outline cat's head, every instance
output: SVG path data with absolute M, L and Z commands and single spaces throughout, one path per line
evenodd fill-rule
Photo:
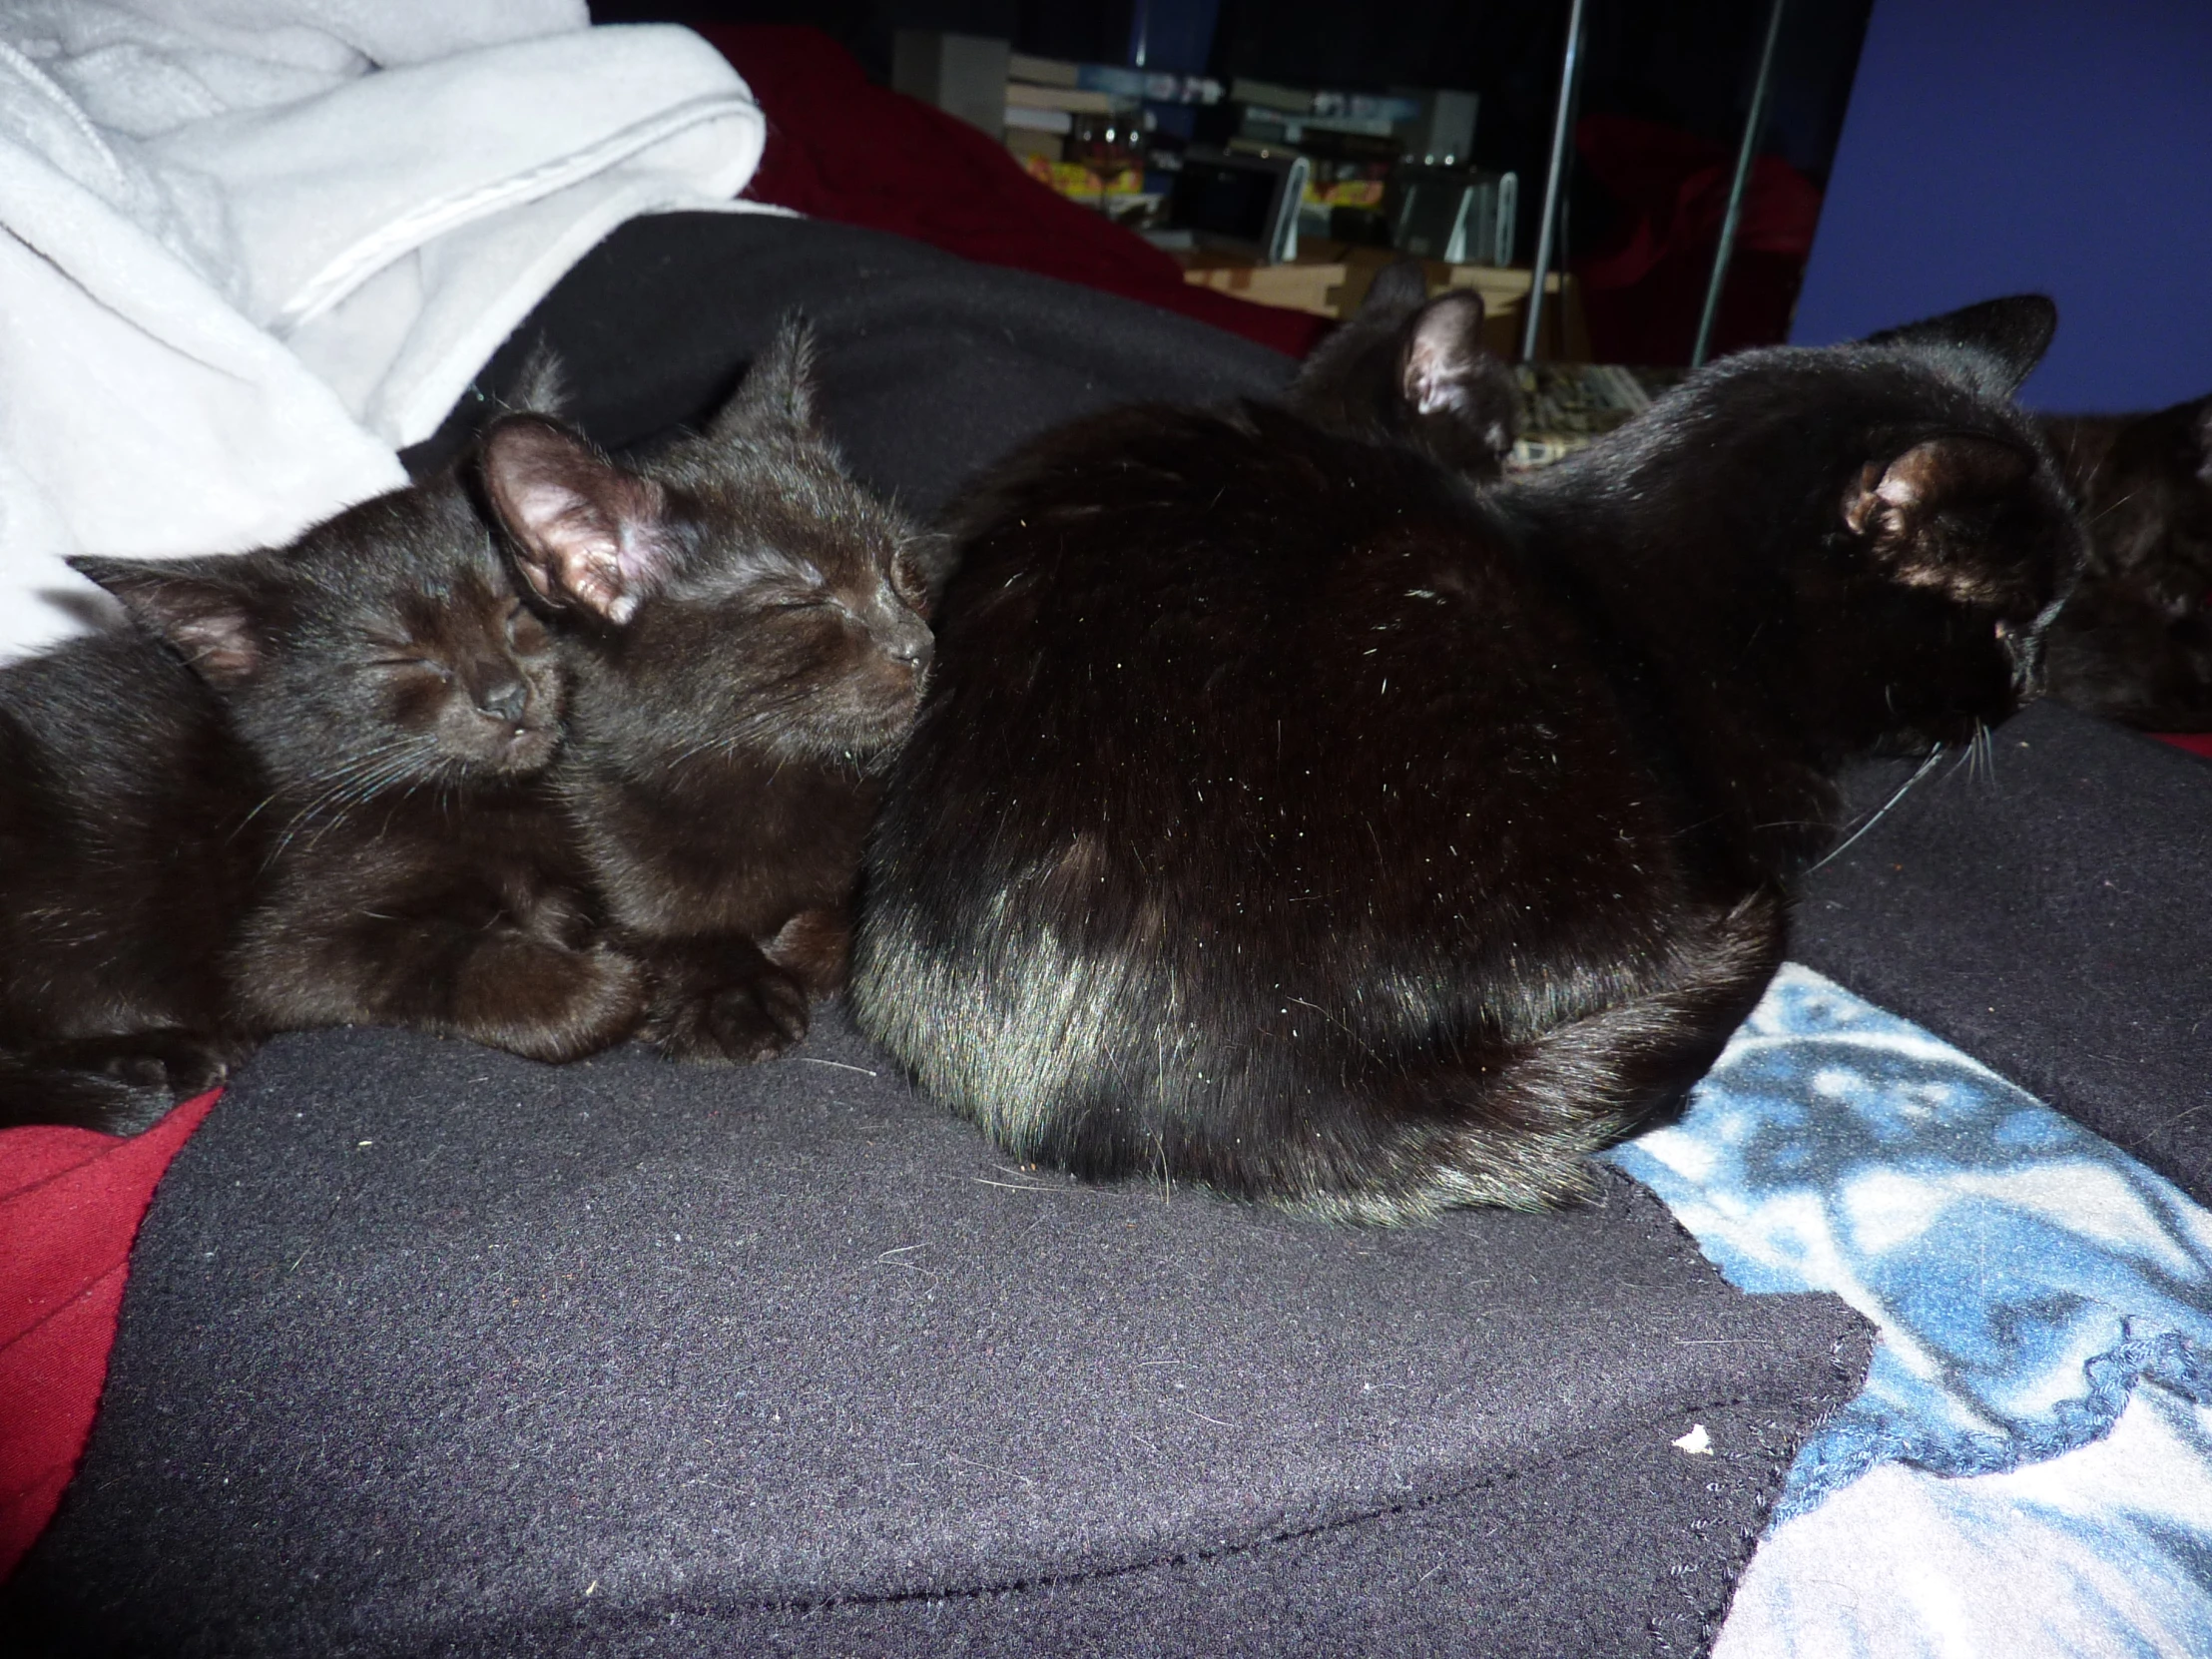
M 719 752 L 870 762 L 894 749 L 913 721 L 932 652 L 921 538 L 898 514 L 850 479 L 817 419 L 810 332 L 797 319 L 786 323 L 708 430 L 636 465 L 613 461 L 561 422 L 541 415 L 510 415 L 487 431 L 480 460 L 484 495 L 507 533 L 516 567 L 543 603 L 580 621 L 584 718 L 594 722 L 593 742 L 619 742 L 641 753 L 711 755 Z
M 2212 588 L 2212 397 L 2205 397 L 2135 418 L 2119 430 L 2083 504 L 2098 570 L 2170 619 L 2204 611 Z
M 2083 545 L 2066 489 L 2035 423 L 2009 400 L 2043 353 L 2055 325 L 2055 306 L 2039 295 L 1984 302 L 1836 348 L 1771 348 L 1721 360 L 1653 407 L 1620 447 L 1643 455 L 1619 495 L 1661 515 L 1686 505 L 1701 527 L 1678 529 L 1676 540 L 1696 547 L 1698 603 L 1728 615 L 1714 632 L 1762 663 L 1812 745 L 1829 755 L 1963 742 L 2041 691 L 2043 634 L 2078 577 Z M 1587 471 L 1569 462 L 1557 485 L 1568 489 Z
M 458 490 L 448 483 L 397 491 L 348 509 L 282 549 L 161 562 L 81 557 L 71 564 L 117 598 L 135 622 L 171 645 L 229 708 L 235 727 L 276 779 L 295 789 L 329 790 L 341 797 L 527 776 L 547 766 L 559 742 L 564 678 L 547 628 L 526 607 L 492 539 Z
M 1498 477 L 1518 430 L 1521 400 L 1511 370 L 1483 344 L 1484 303 L 1473 289 L 1450 290 L 1429 299 L 1420 263 L 1406 259 L 1379 272 L 1357 314 L 1308 356 L 1285 399 L 1285 406 L 1326 429 L 1355 437 L 1406 441 L 1446 466 L 1480 480 Z

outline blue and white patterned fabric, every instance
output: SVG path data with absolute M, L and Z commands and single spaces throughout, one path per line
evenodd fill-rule
M 1614 1150 L 1611 1161 L 1655 1190 L 1733 1284 L 1752 1292 L 1833 1291 L 1882 1327 L 1865 1389 L 1807 1442 L 1789 1475 L 1762 1557 L 1791 1558 L 1788 1537 L 1837 1530 L 1839 1514 L 1887 1515 L 1860 1566 L 1861 1590 L 1898 1574 L 1904 1584 L 1977 1555 L 1967 1540 L 1997 1536 L 2016 1509 L 2011 1550 L 2042 1527 L 2077 1564 L 2104 1556 L 2114 1579 L 2155 1595 L 2156 1607 L 2103 1599 L 2108 1617 L 2085 1632 L 2076 1606 L 2036 1650 L 2212 1653 L 2212 1215 L 2139 1163 L 1934 1036 L 1791 963 L 1697 1089 L 1683 1121 Z M 1894 1628 L 1873 1639 L 1837 1641 L 1835 1629 L 1755 1650 L 1821 1652 L 1993 1652 L 1996 1629 Z M 2002 1585 L 1951 1585 L 1929 1601 L 1955 1623 L 1972 1594 L 1993 1590 L 2003 1619 L 2061 1580 L 2086 1595 L 2084 1569 L 2023 1583 L 2013 1562 Z M 2110 1477 L 2136 1440 L 2157 1444 L 2155 1493 Z M 1841 1584 L 1854 1576 L 1834 1537 L 1794 1555 Z M 1844 1503 L 1820 1525 L 1817 1510 L 1877 1470 L 1884 1504 Z M 1822 1598 L 1772 1580 L 1752 1599 L 1808 1613 Z

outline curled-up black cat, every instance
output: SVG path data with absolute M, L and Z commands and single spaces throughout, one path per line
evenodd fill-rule
M 176 561 L 75 560 L 120 601 L 134 622 L 0 672 L 0 1123 L 57 1122 L 131 1132 L 204 1087 L 269 1031 L 334 1023 L 397 1023 L 468 1037 L 545 1059 L 568 1059 L 624 1037 L 643 1011 L 640 970 L 597 941 L 587 886 L 544 777 L 557 747 L 564 686 L 550 636 L 525 608 L 490 532 L 452 478 L 355 505 L 279 550 Z
M 1341 1218 L 1396 1222 L 1460 1202 L 1540 1207 L 1588 1191 L 1585 1155 L 1675 1111 L 1782 960 L 1789 880 L 1836 835 L 1835 769 L 1854 756 L 1966 742 L 2034 690 L 2040 632 L 2074 577 L 2080 538 L 2042 439 L 2007 399 L 2048 342 L 2055 310 L 2035 296 L 1983 304 L 1849 347 L 1752 351 L 1707 368 L 1630 425 L 1546 473 L 1477 489 L 1386 416 L 1378 442 L 1274 408 L 1121 410 L 1059 430 L 1007 463 L 956 514 L 960 564 L 943 601 L 938 668 L 871 838 L 850 995 L 863 1028 L 1014 1155 L 1099 1178 L 1160 1176 Z M 1420 352 L 1385 394 L 1418 405 Z
M 809 331 L 789 321 L 709 428 L 634 467 L 613 463 L 556 420 L 521 414 L 488 430 L 481 464 L 486 496 L 509 532 L 517 564 L 543 600 L 574 615 L 574 687 L 567 748 L 556 775 L 622 946 L 648 965 L 654 984 L 643 1034 L 672 1057 L 752 1061 L 781 1051 L 806 1033 L 811 1003 L 841 986 L 847 963 L 850 895 L 885 761 L 908 731 L 931 656 L 924 538 L 849 477 L 815 414 Z
M 2045 416 L 2043 426 L 2078 501 L 2090 540 L 2087 563 L 2075 594 L 2054 622 L 2047 644 L 2052 697 L 2149 731 L 2212 731 L 2212 396 L 2147 414 L 2114 416 Z

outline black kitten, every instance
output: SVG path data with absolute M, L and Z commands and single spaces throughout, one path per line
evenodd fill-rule
M 2054 624 L 2047 643 L 2051 695 L 2069 704 L 2152 731 L 2212 731 L 2212 396 L 2141 416 L 2044 417 L 2044 429 L 2075 492 L 2088 530 L 2089 553 L 2081 584 Z
M 542 776 L 556 749 L 563 686 L 550 637 L 524 608 L 489 532 L 452 479 L 358 504 L 279 550 L 172 562 L 74 561 L 117 597 L 137 624 L 0 671 L 0 1123 L 61 1122 L 120 1132 L 142 1128 L 180 1096 L 210 1086 L 270 1030 L 345 1022 L 408 1023 L 558 1060 L 621 1038 L 643 1008 L 638 969 L 590 941 L 589 903 Z
M 1473 489 L 1423 442 L 1359 440 L 1274 408 L 1121 410 L 1044 438 L 966 504 L 932 692 L 897 766 L 871 847 L 851 994 L 863 1026 L 1013 1154 L 1101 1178 L 1152 1174 L 1342 1217 L 1392 1222 L 1463 1201 L 1537 1207 L 1587 1191 L 1585 1155 L 1677 1109 L 1783 957 L 1787 880 L 1833 838 L 1836 769 L 1852 756 L 1966 741 L 2032 691 L 2040 629 L 2074 576 L 2079 538 L 2041 439 L 2006 399 L 2048 343 L 2053 307 L 2033 297 L 1979 306 L 1854 347 L 1753 351 L 1710 367 L 1614 436 L 1535 478 Z M 1419 400 L 1410 372 L 1389 395 Z
M 908 731 L 931 655 L 922 542 L 903 521 L 848 477 L 815 416 L 810 336 L 789 322 L 708 431 L 635 468 L 613 464 L 557 421 L 523 415 L 488 431 L 482 465 L 486 495 L 510 533 L 517 562 L 536 592 L 578 619 L 570 742 L 556 777 L 623 945 L 647 964 L 655 981 L 645 1035 L 671 1056 L 749 1061 L 781 1051 L 806 1033 L 810 1003 L 843 983 L 850 897 L 883 762 Z

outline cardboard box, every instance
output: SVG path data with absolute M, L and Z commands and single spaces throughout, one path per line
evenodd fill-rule
M 1201 250 L 1179 255 L 1185 266 L 1186 280 L 1257 302 L 1339 318 L 1355 313 L 1378 273 L 1399 257 L 1389 250 L 1348 247 L 1324 242 L 1305 242 L 1296 261 L 1262 266 L 1238 256 Z M 1485 342 L 1498 356 L 1517 359 L 1531 275 L 1528 269 L 1446 264 L 1422 261 L 1430 293 L 1469 286 L 1480 293 L 1485 307 Z M 1570 275 L 1554 272 L 1547 276 L 1544 336 L 1538 356 L 1552 360 L 1589 362 L 1590 344 L 1577 285 Z

